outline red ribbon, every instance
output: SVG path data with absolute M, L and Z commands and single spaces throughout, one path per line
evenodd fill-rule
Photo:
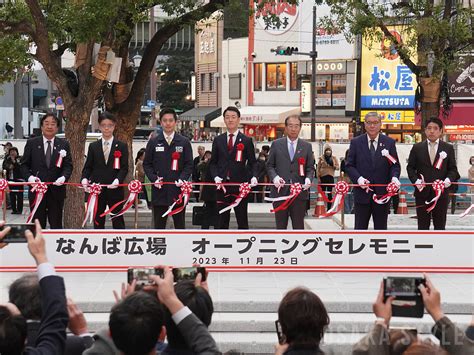
M 117 170 L 120 169 L 120 158 L 122 155 L 123 154 L 119 151 L 117 149 L 114 153 L 114 163 L 113 168 Z
M 299 175 L 301 176 L 305 176 L 305 171 L 304 167 L 305 163 L 305 158 L 301 157 L 299 159 L 298 157 L 299 171 Z
M 192 192 L 192 183 L 187 181 L 184 181 L 180 188 L 181 188 L 181 192 L 177 199 L 175 201 L 169 208 L 161 217 L 165 217 L 169 215 L 174 215 L 181 212 L 186 206 L 189 201 L 190 197 L 190 195 Z M 176 204 L 180 204 L 182 201 L 182 206 L 179 207 L 175 209 L 173 209 Z
M 426 209 L 427 212 L 431 212 L 436 206 L 438 201 L 442 194 L 444 190 L 445 186 L 444 182 L 438 179 L 433 182 L 432 187 L 436 194 L 434 198 L 430 201 L 425 201 L 425 204 L 430 205 L 428 204 L 432 204 L 433 205 Z
M 129 194 L 128 198 L 118 202 L 111 207 L 106 211 L 104 211 L 99 217 L 103 217 L 111 213 L 112 219 L 122 215 L 134 204 L 136 196 L 142 191 L 142 183 L 138 180 L 132 180 L 128 185 Z M 123 203 L 124 203 L 124 205 L 118 213 L 114 214 L 113 215 L 112 211 Z
M 174 152 L 172 153 L 172 157 L 171 170 L 173 171 L 177 171 L 178 169 L 178 161 L 180 158 L 180 153 L 178 152 Z
M 294 201 L 303 190 L 303 189 L 300 183 L 294 183 L 290 185 L 290 194 L 287 196 L 278 197 L 274 198 L 265 198 L 266 201 L 276 202 L 277 201 L 284 201 L 283 203 L 276 208 L 275 209 L 271 209 L 270 212 L 274 213 L 279 211 L 286 210 Z
M 98 202 L 98 196 L 101 192 L 102 187 L 98 184 L 97 183 L 93 183 L 93 184 L 89 186 L 89 195 L 86 207 L 86 211 L 84 221 L 83 219 L 82 227 L 84 227 L 86 223 L 88 218 L 89 218 L 89 223 L 92 223 L 93 221 L 97 224 L 98 224 L 95 219 L 96 217 Z
M 237 162 L 241 162 L 242 161 L 242 157 L 244 148 L 244 145 L 242 143 L 238 143 L 236 147 L 237 149 L 236 156 L 236 160 Z
M 332 207 L 324 214 L 319 217 L 320 218 L 328 217 L 333 215 L 341 211 L 341 210 L 344 205 L 344 199 L 350 188 L 349 184 L 344 181 L 340 181 L 335 184 L 335 196 L 332 201 L 325 201 L 333 203 Z
M 236 199 L 233 203 L 219 211 L 219 215 L 239 205 L 242 200 L 248 196 L 248 195 L 251 191 L 251 187 L 249 183 L 245 182 L 246 183 L 241 183 L 239 186 L 239 194 L 238 194 Z
M 8 181 L 5 179 L 0 179 L 0 207 L 1 207 L 3 203 L 5 190 L 8 188 Z
M 373 194 L 373 200 L 378 204 L 385 204 L 389 202 L 391 198 L 392 197 L 397 195 L 399 190 L 399 188 L 397 184 L 393 182 L 392 182 L 387 185 L 386 189 L 387 193 L 381 197 L 380 198 L 375 195 L 377 194 Z
M 31 223 L 36 212 L 36 211 L 41 203 L 45 193 L 47 192 L 48 188 L 47 184 L 43 182 L 40 182 L 35 184 L 31 190 L 32 192 L 36 192 L 34 201 L 33 202 L 33 208 L 28 218 L 26 223 Z

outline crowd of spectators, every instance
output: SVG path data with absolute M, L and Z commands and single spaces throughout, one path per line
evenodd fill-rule
M 37 264 L 37 273 L 25 274 L 11 284 L 9 290 L 9 302 L 0 305 L 0 355 L 39 354 L 47 355 L 60 354 L 110 355 L 195 354 L 220 354 L 219 349 L 208 328 L 211 323 L 214 309 L 207 282 L 198 274 L 195 280 L 185 280 L 175 283 L 171 266 L 158 266 L 164 270 L 163 276 L 150 276 L 153 284 L 138 287 L 136 281 L 122 287 L 121 294 L 115 293 L 116 303 L 110 311 L 108 327 L 91 334 L 84 315 L 71 299 L 67 300 L 64 279 L 56 274 L 54 266 L 48 261 L 40 224 L 37 220 L 35 237 L 29 230 L 25 232 L 29 252 Z M 440 294 L 429 277 L 425 275 L 426 284 L 419 286 L 425 309 L 435 323 L 431 332 L 439 341 L 439 345 L 402 330 L 390 331 L 393 297 L 384 298 L 383 282 L 373 306 L 373 312 L 377 319 L 369 333 L 353 346 L 352 355 L 440 354 L 466 355 L 474 353 L 474 324 L 464 332 L 443 313 Z M 288 355 L 324 354 L 321 345 L 330 322 L 330 317 L 322 300 L 312 291 L 302 286 L 289 291 L 280 302 L 276 324 L 278 343 L 275 347 L 275 354 Z M 0 249 L 9 245 L 1 242 L 11 229 L 7 227 L 0 231 Z

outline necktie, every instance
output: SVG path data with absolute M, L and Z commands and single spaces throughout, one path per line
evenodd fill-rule
M 375 165 L 375 153 L 376 151 L 375 146 L 374 144 L 375 140 L 371 140 L 370 143 L 370 153 L 372 160 L 373 165 Z
M 51 141 L 48 140 L 47 143 L 47 148 L 45 157 L 46 165 L 49 169 L 50 166 L 52 153 L 51 142 Z
M 229 154 L 232 151 L 233 147 L 233 138 L 234 134 L 229 134 L 229 138 L 228 142 L 227 147 Z
M 168 136 L 167 135 L 166 140 L 169 146 L 171 144 L 172 140 L 170 136 Z
M 104 142 L 103 150 L 105 163 L 107 164 L 109 156 L 110 151 L 109 146 L 109 142 Z
M 435 160 L 436 154 L 435 145 L 437 144 L 430 142 L 429 143 L 429 153 L 431 164 L 433 165 Z
M 291 162 L 292 160 L 293 162 L 293 160 L 295 153 L 294 147 L 294 143 L 292 140 L 290 143 L 289 153 Z

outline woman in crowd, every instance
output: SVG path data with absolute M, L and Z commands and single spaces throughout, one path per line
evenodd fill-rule
M 15 147 L 11 147 L 3 163 L 3 170 L 5 171 L 5 175 L 8 181 L 15 182 L 23 182 L 22 175 L 20 169 L 20 159 L 18 149 Z M 23 210 L 23 186 L 19 186 L 9 185 L 10 195 L 10 201 L 12 212 L 12 214 L 22 214 Z
M 332 198 L 332 192 L 333 186 L 328 184 L 334 184 L 335 180 L 335 171 L 339 169 L 339 163 L 336 157 L 332 156 L 332 148 L 327 143 L 324 147 L 324 154 L 319 158 L 317 166 L 317 175 L 320 184 L 327 184 L 322 186 L 323 191 L 327 192 L 327 196 L 330 201 Z M 327 204 L 327 209 L 331 208 L 332 205 L 329 201 Z

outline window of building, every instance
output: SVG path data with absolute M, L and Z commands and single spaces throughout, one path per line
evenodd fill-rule
M 254 91 L 261 91 L 262 89 L 262 63 L 255 63 L 254 66 Z
M 294 91 L 298 91 L 301 90 L 301 80 L 298 80 L 297 72 L 298 66 L 296 62 L 292 62 L 294 63 L 290 63 L 290 90 Z
M 266 64 L 266 90 L 286 90 L 286 63 L 273 63 L 269 64 Z
M 332 75 L 316 75 L 316 107 L 325 108 L 331 107 L 336 108 L 344 108 L 346 105 L 346 75 Z
M 241 99 L 241 75 L 240 73 L 238 74 L 229 74 L 229 98 L 232 99 Z
M 214 91 L 214 73 L 209 73 L 209 91 Z
M 201 73 L 200 76 L 200 91 L 203 92 L 204 92 L 206 88 L 205 83 L 206 74 L 205 73 Z

